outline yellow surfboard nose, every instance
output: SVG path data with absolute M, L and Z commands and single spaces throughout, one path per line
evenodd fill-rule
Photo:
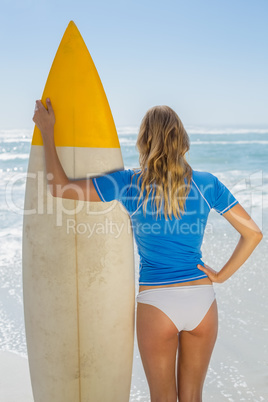
M 55 133 L 55 142 L 56 146 L 80 147 L 115 148 L 120 148 L 118 137 L 108 101 L 94 63 L 83 39 L 78 29 L 72 20 L 68 26 L 64 34 L 56 54 L 47 80 L 42 98 L 43 105 L 46 105 L 46 97 L 50 98 L 56 116 Z M 41 134 L 38 128 L 35 126 L 32 143 L 34 145 L 43 145 Z

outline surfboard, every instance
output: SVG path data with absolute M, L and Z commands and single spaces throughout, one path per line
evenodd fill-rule
M 134 332 L 134 310 L 135 300 L 133 239 L 129 216 L 123 206 L 117 201 L 107 203 L 70 200 L 52 197 L 47 184 L 42 136 L 35 126 L 31 147 L 26 186 L 23 231 L 23 289 L 26 336 L 32 387 L 35 402 L 129 402 L 133 354 Z M 119 141 L 110 108 L 98 73 L 82 37 L 72 20 L 66 30 L 59 46 L 46 83 L 42 98 L 44 106 L 46 97 L 50 97 L 56 116 L 55 142 L 59 158 L 68 177 L 76 179 L 99 175 L 124 168 Z

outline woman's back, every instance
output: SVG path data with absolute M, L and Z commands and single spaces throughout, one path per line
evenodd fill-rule
M 189 194 L 185 200 L 185 209 L 180 218 L 165 218 L 163 208 L 158 215 L 153 196 L 148 198 L 146 213 L 143 209 L 144 195 L 140 197 L 142 183 L 139 179 L 140 173 L 129 169 L 92 179 L 96 189 L 102 201 L 110 201 L 116 199 L 123 204 L 130 216 L 140 258 L 140 285 L 156 285 L 169 284 L 195 280 L 208 277 L 197 268 L 197 264 L 203 265 L 201 247 L 209 213 L 212 208 L 221 214 L 225 212 L 238 202 L 224 184 L 219 181 L 217 177 L 210 173 L 193 170 Z

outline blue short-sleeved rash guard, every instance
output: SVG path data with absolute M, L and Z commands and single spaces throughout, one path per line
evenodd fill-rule
M 208 276 L 197 268 L 197 264 L 203 265 L 201 249 L 204 233 L 209 213 L 212 208 L 222 215 L 239 202 L 236 199 L 226 186 L 215 176 L 211 173 L 193 170 L 190 191 L 185 202 L 185 211 L 179 220 L 175 218 L 166 220 L 163 214 L 156 218 L 155 209 L 149 198 L 145 215 L 142 207 L 143 197 L 138 201 L 140 193 L 140 186 L 137 182 L 140 172 L 128 169 L 93 178 L 93 183 L 101 201 L 108 202 L 114 200 L 120 201 L 129 213 L 140 259 L 139 275 L 139 285 L 155 286 L 197 280 Z

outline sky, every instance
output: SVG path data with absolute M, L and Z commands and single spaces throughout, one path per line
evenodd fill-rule
M 262 0 L 107 0 L 0 0 L 0 129 L 33 129 L 32 117 L 36 98 L 40 100 L 49 71 L 61 39 L 70 20 L 74 21 L 81 33 L 95 63 L 108 98 L 116 126 L 138 126 L 147 109 L 158 104 L 166 104 L 175 109 L 185 126 L 268 127 L 268 0 Z

